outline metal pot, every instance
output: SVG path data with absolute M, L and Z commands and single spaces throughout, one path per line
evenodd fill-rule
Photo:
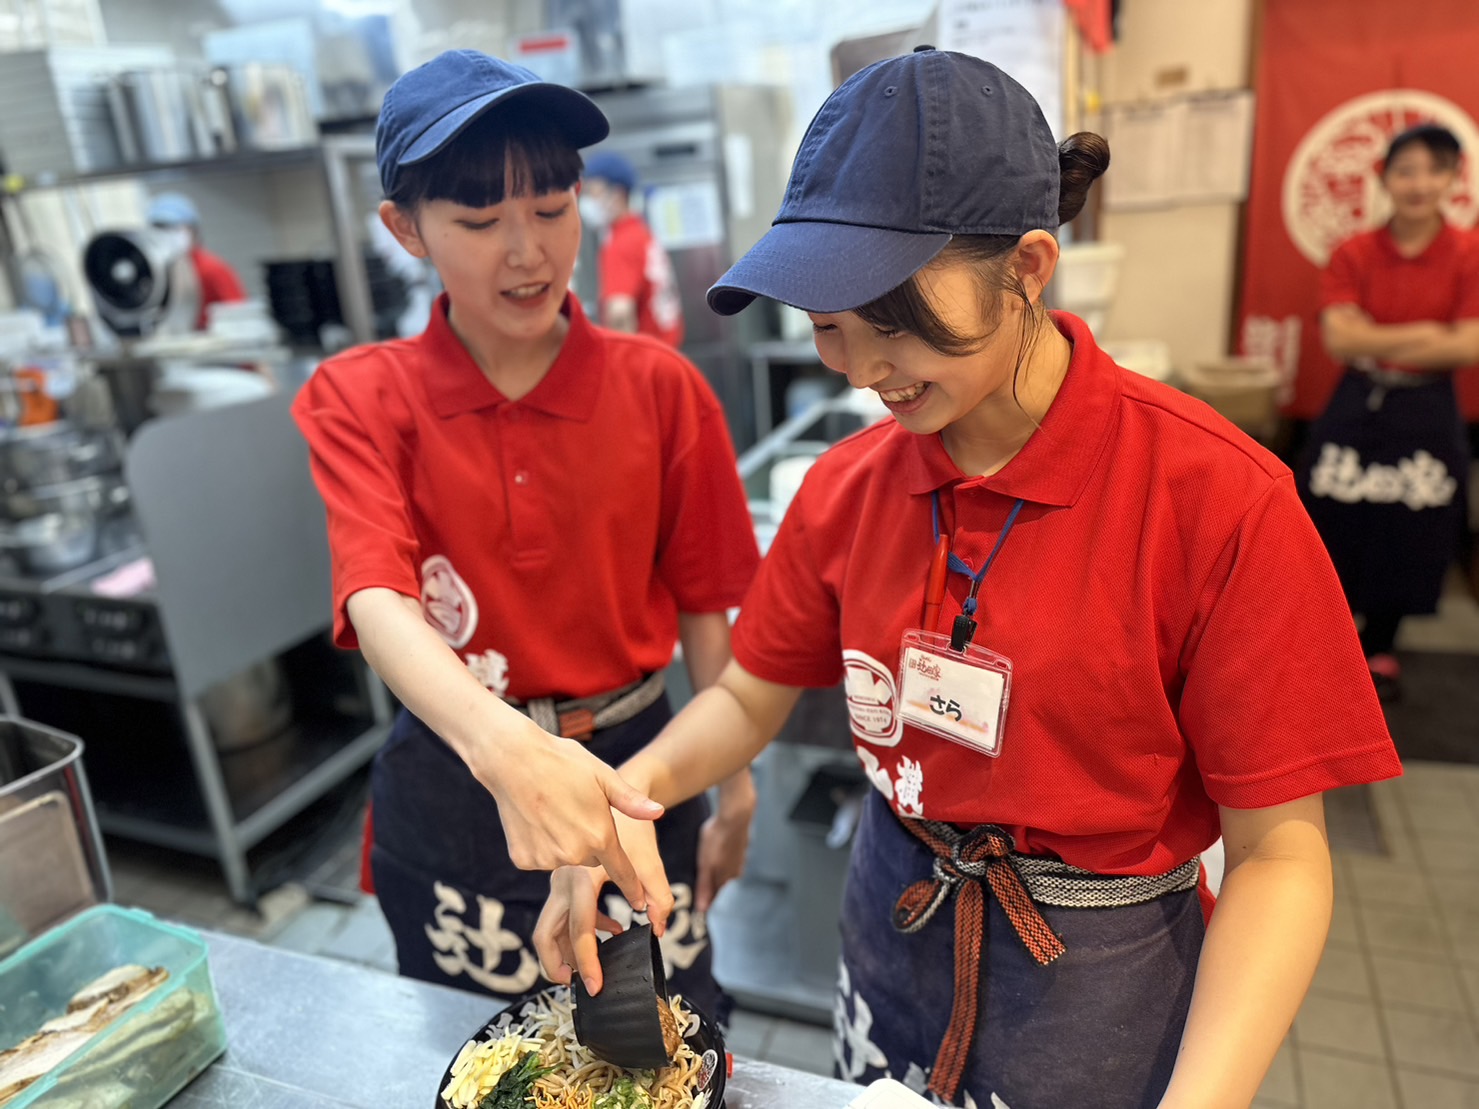
M 266 150 L 299 148 L 313 144 L 318 136 L 305 81 L 300 73 L 289 65 L 274 63 L 248 63 L 226 67 L 237 140 L 241 147 Z
M 230 93 L 230 76 L 226 68 L 216 67 L 195 76 L 192 110 L 196 117 L 196 141 L 201 153 L 206 156 L 234 153 L 238 146 Z
M 258 663 L 239 673 L 207 688 L 199 697 L 199 706 L 206 720 L 217 748 L 223 751 L 236 751 L 262 743 L 278 735 L 289 723 L 291 707 L 286 680 L 280 662 L 270 659 Z
M 30 487 L 7 492 L 0 503 L 0 515 L 14 521 L 22 521 L 41 516 L 58 515 L 93 518 L 114 516 L 126 510 L 130 502 L 130 493 L 122 478 L 116 474 L 94 476 L 54 485 Z
M 119 75 L 116 85 L 117 92 L 109 97 L 120 145 L 126 157 L 134 151 L 143 162 L 171 162 L 187 160 L 197 155 L 185 82 L 189 79 L 188 75 L 175 68 L 155 67 L 128 71 Z
M 0 435 L 0 477 L 7 489 L 54 485 L 119 470 L 121 463 L 118 440 L 112 433 L 99 430 L 83 430 L 64 420 L 43 425 L 11 429 Z
M 97 521 L 92 516 L 75 516 L 53 513 L 18 521 L 0 528 L 0 544 L 15 550 L 27 571 L 40 575 L 50 575 L 73 569 L 88 562 L 95 556 L 98 545 Z

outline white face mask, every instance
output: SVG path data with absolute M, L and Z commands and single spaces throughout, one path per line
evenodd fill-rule
M 579 197 L 578 206 L 581 217 L 586 224 L 597 230 L 604 230 L 612 223 L 612 214 L 609 206 L 604 200 L 588 194 L 584 194 Z
M 188 253 L 192 244 L 192 233 L 188 227 L 178 226 L 154 229 L 156 234 L 172 258 Z

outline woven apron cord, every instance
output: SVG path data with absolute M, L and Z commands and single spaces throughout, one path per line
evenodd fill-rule
M 909 886 L 900 897 L 894 909 L 894 926 L 903 933 L 919 931 L 956 891 L 954 989 L 951 1017 L 933 1068 L 928 1089 L 952 1103 L 964 1073 L 978 1018 L 986 910 L 984 886 L 989 885 L 1027 951 L 1044 967 L 1064 953 L 1066 947 L 1039 912 L 1010 858 L 1016 844 L 1010 834 L 993 825 L 981 825 L 966 833 L 932 822 L 906 819 L 899 822 L 936 855 L 932 877 Z

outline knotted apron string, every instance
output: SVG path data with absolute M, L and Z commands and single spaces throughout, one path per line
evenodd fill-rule
M 933 876 L 907 887 L 894 908 L 894 927 L 906 934 L 920 930 L 956 891 L 954 991 L 951 1016 L 933 1068 L 928 1088 L 949 1103 L 953 1102 L 963 1076 L 975 1032 L 978 1015 L 986 909 L 984 886 L 988 884 L 1027 950 L 1040 965 L 1046 966 L 1065 952 L 1065 946 L 1040 913 L 1010 857 L 1016 845 L 1011 835 L 995 825 L 980 825 L 963 834 L 947 824 L 901 818 L 900 823 L 935 853 Z

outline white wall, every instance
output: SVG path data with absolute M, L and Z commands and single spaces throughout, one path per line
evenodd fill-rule
M 1104 212 L 1099 236 L 1126 246 L 1116 299 L 1105 336 L 1110 339 L 1163 339 L 1170 347 L 1174 365 L 1179 367 L 1228 354 L 1238 243 L 1238 205 L 1206 204 L 1152 211 Z M 1106 106 L 1182 93 L 1247 87 L 1253 0 L 1124 0 L 1118 44 L 1108 56 L 1088 63 L 1086 87 L 1098 90 Z M 1176 70 L 1185 70 L 1185 81 L 1170 88 L 1157 87 L 1158 78 L 1170 79 Z

